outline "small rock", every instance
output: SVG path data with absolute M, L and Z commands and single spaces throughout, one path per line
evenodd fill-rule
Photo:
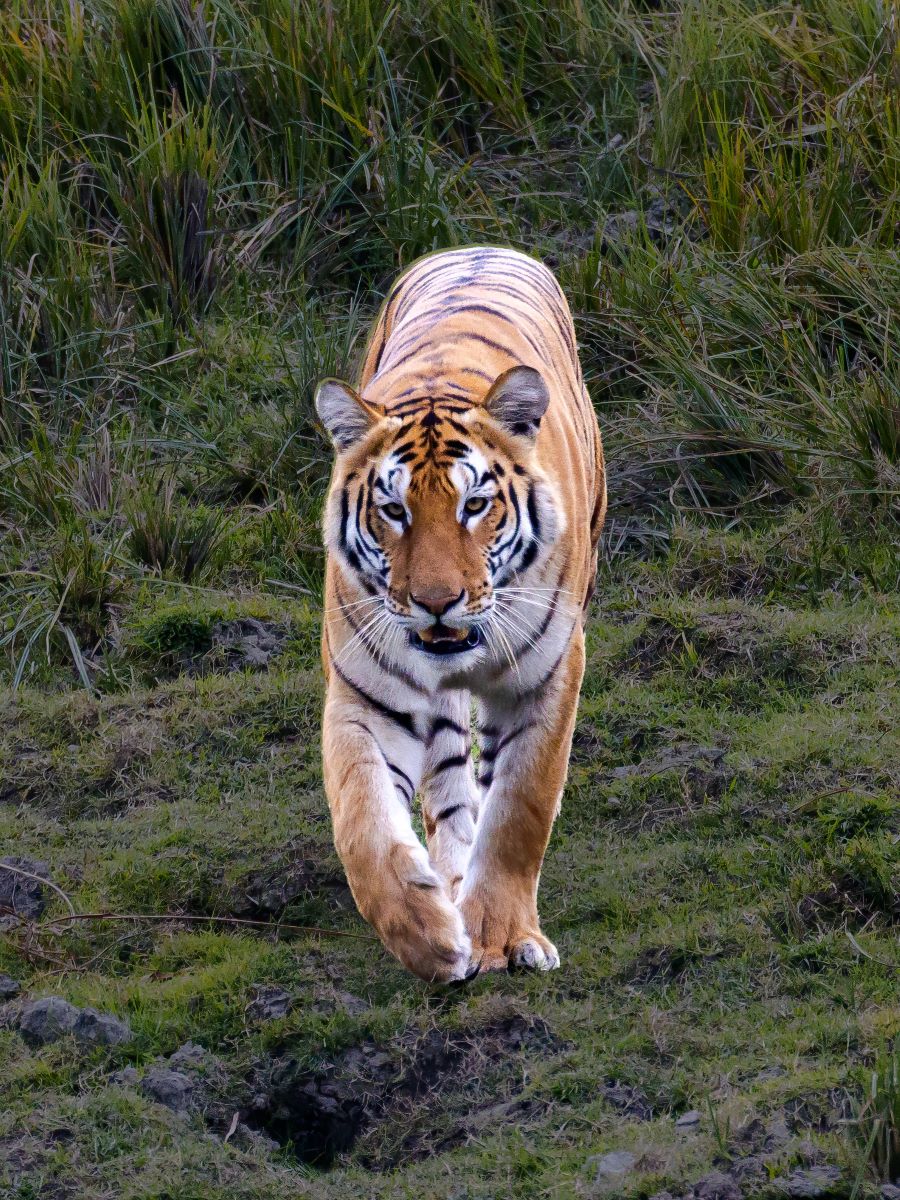
M 900 1187 L 890 1183 L 882 1185 L 880 1193 L 880 1200 L 900 1200 Z
M 633 1169 L 637 1161 L 637 1156 L 628 1150 L 610 1152 L 602 1155 L 595 1155 L 588 1158 L 586 1165 L 595 1168 L 597 1181 L 610 1180 L 627 1174 Z
M 80 1011 L 72 1031 L 77 1040 L 89 1044 L 96 1045 L 117 1046 L 132 1039 L 132 1031 L 127 1023 L 108 1013 L 102 1013 L 89 1007 Z
M 753 1185 L 769 1179 L 769 1174 L 765 1159 L 757 1155 L 749 1155 L 733 1161 L 730 1166 L 730 1173 L 739 1183 Z
M 19 1029 L 26 1041 L 33 1046 L 37 1046 L 53 1042 L 72 1032 L 80 1015 L 80 1010 L 59 996 L 48 996 L 29 1003 L 22 1008 L 19 1019 Z
M 663 1191 L 655 1194 L 648 1199 L 650 1200 L 675 1200 L 672 1193 L 667 1191 Z
M 701 1119 L 701 1113 L 697 1110 L 691 1110 L 681 1115 L 676 1121 L 676 1128 L 683 1130 L 694 1130 L 699 1126 Z
M 150 1098 L 176 1112 L 185 1112 L 189 1107 L 194 1089 L 194 1081 L 183 1072 L 161 1067 L 151 1067 L 145 1074 L 140 1084 L 141 1091 Z
M 137 1087 L 140 1077 L 138 1070 L 132 1066 L 128 1066 L 111 1074 L 109 1078 L 111 1083 L 115 1085 L 129 1087 Z
M 6 973 L 0 973 L 0 1002 L 14 998 L 21 990 L 21 984 Z
M 245 1124 L 239 1122 L 230 1140 L 232 1144 L 243 1150 L 258 1149 L 273 1153 L 281 1148 L 279 1143 L 261 1131 L 253 1129 Z
M 283 989 L 276 986 L 262 985 L 257 985 L 255 997 L 248 1006 L 247 1013 L 253 1020 L 267 1021 L 284 1017 L 291 1007 L 291 996 Z
M 256 670 L 267 669 L 270 659 L 280 653 L 286 634 L 281 627 L 249 617 L 228 621 L 217 622 L 212 629 L 212 644 L 224 657 L 228 671 L 250 668 Z
M 697 1200 L 741 1200 L 742 1195 L 739 1187 L 733 1177 L 720 1171 L 715 1170 L 698 1180 L 693 1186 L 693 1194 Z
M 45 890 L 40 880 L 49 878 L 48 864 L 17 856 L 0 857 L 0 917 L 10 914 L 34 920 L 42 915 L 46 907 Z M 5 867 L 13 868 L 6 871 Z M 38 875 L 39 879 L 31 878 Z
M 784 1077 L 787 1073 L 784 1067 L 776 1064 L 765 1068 L 757 1074 L 755 1078 L 756 1082 L 765 1082 Z
M 209 1055 L 205 1048 L 201 1045 L 188 1041 L 170 1055 L 168 1061 L 169 1066 L 177 1069 L 186 1070 L 204 1071 L 209 1064 Z
M 806 1169 L 796 1170 L 789 1176 L 772 1179 L 773 1188 L 782 1190 L 786 1196 L 800 1200 L 804 1198 L 827 1197 L 835 1194 L 835 1186 L 841 1182 L 841 1172 L 837 1167 L 822 1166 Z
M 792 1135 L 783 1114 L 776 1114 L 766 1126 L 765 1148 L 770 1151 L 781 1148 L 789 1142 Z
M 370 1010 L 370 1005 L 362 999 L 348 992 L 342 991 L 336 991 L 334 997 L 336 1002 L 348 1015 L 355 1016 L 362 1015 Z

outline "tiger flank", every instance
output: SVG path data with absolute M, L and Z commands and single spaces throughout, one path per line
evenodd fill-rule
M 563 792 L 584 664 L 583 621 L 593 587 L 606 496 L 601 436 L 582 377 L 568 303 L 551 273 L 541 263 L 511 249 L 476 247 L 435 253 L 415 263 L 394 285 L 372 330 L 358 390 L 332 379 L 319 384 L 315 407 L 337 450 L 324 523 L 328 556 L 322 652 L 327 685 L 323 732 L 324 775 L 337 848 L 358 908 L 405 967 L 427 980 L 450 981 L 509 966 L 547 970 L 559 966 L 559 954 L 540 929 L 536 897 L 542 860 Z M 421 801 L 427 851 L 414 832 L 410 813 L 416 796 Z

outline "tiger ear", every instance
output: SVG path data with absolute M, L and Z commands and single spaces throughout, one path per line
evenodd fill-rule
M 549 404 L 549 393 L 543 378 L 537 370 L 526 366 L 517 366 L 506 371 L 495 380 L 484 401 L 485 410 L 494 420 L 510 433 L 535 439 L 541 420 Z
M 319 384 L 315 396 L 315 410 L 338 450 L 346 450 L 364 437 L 379 418 L 379 414 L 359 396 L 352 387 L 336 379 L 326 379 Z

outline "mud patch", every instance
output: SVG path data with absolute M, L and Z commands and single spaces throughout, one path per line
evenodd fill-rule
M 352 1150 L 356 1162 L 373 1171 L 382 1171 L 444 1151 L 500 1121 L 538 1109 L 540 1102 L 523 1094 L 523 1060 L 557 1053 L 565 1047 L 542 1019 L 513 1013 L 476 1028 L 450 1031 L 434 1028 L 409 1030 L 389 1049 L 368 1041 L 311 1070 L 290 1057 L 278 1059 L 254 1078 L 252 1098 L 240 1118 L 250 1127 L 272 1137 L 301 1161 L 325 1170 Z

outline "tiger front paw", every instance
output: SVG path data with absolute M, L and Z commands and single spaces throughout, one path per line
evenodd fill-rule
M 471 944 L 461 916 L 421 847 L 398 845 L 393 849 L 384 870 L 379 873 L 378 886 L 359 906 L 376 929 L 387 949 L 409 970 L 427 982 L 452 982 L 471 978 L 474 968 Z
M 541 933 L 536 911 L 530 902 L 508 897 L 492 899 L 476 892 L 466 894 L 465 887 L 460 906 L 466 929 L 471 939 L 473 960 L 479 963 L 481 972 L 514 969 L 545 971 L 559 968 L 560 956 L 555 946 Z

